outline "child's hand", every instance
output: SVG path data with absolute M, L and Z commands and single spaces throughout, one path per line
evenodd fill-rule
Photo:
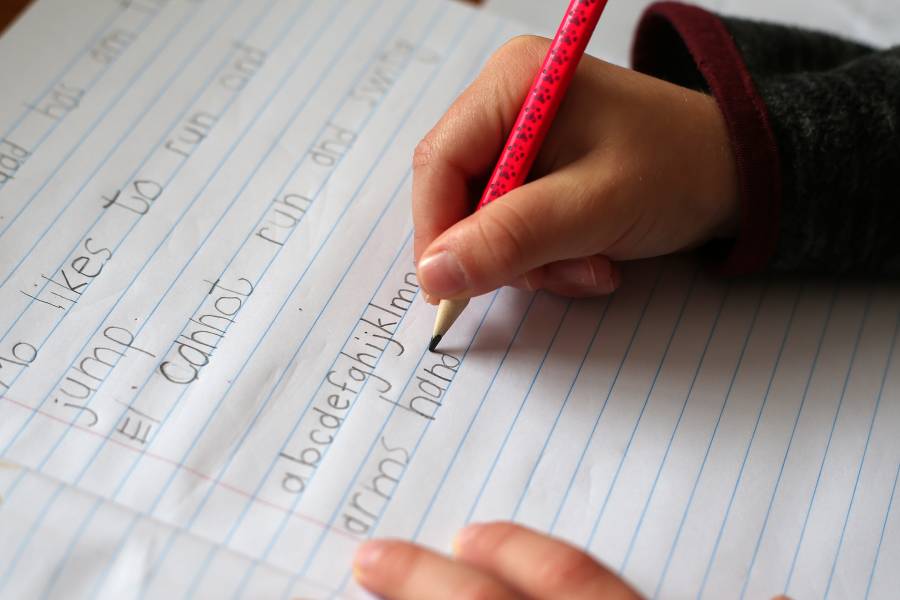
M 428 300 L 475 296 L 507 284 L 544 289 L 575 297 L 610 293 L 618 284 L 618 272 L 609 260 L 635 259 L 670 253 L 702 244 L 714 237 L 732 235 L 736 226 L 738 206 L 735 166 L 724 122 L 713 98 L 585 56 L 533 170 L 531 182 L 470 216 L 548 46 L 546 39 L 527 37 L 513 40 L 496 53 L 477 80 L 467 89 L 415 151 L 413 195 L 415 246 L 419 280 Z
M 364 545 L 357 554 L 354 570 L 357 580 L 373 593 L 388 600 L 473 599 L 510 599 L 514 598 L 636 600 L 639 596 L 620 579 L 580 550 L 554 539 L 509 523 L 470 526 L 461 532 L 455 542 L 455 560 L 411 544 L 398 541 L 375 541 Z

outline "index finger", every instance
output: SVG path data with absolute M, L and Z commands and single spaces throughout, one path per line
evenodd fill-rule
M 513 124 L 549 44 L 545 38 L 522 36 L 510 40 L 494 54 L 476 80 L 464 91 L 438 123 L 417 146 L 413 161 L 413 219 L 415 228 L 414 253 L 416 263 L 427 247 L 438 235 L 471 212 L 474 203 L 469 186 L 475 180 L 486 177 L 494 166 L 507 133 Z

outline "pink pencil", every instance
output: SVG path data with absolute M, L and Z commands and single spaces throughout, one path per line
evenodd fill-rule
M 508 139 L 476 210 L 496 200 L 524 183 L 538 154 L 608 0 L 571 0 L 559 28 L 521 109 Z M 469 300 L 442 300 L 439 306 L 433 334 L 429 349 L 433 352 L 440 341 L 467 305 Z

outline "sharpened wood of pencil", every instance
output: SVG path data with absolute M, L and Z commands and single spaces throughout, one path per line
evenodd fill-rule
M 435 352 L 437 347 L 444 335 L 450 328 L 460 315 L 469 303 L 468 299 L 463 300 L 449 301 L 441 301 L 439 305 L 434 327 L 433 334 L 429 347 L 430 352 Z
M 541 67 L 532 85 L 476 210 L 503 196 L 510 191 L 524 184 L 598 22 L 608 0 L 572 0 L 564 16 Z M 432 353 L 468 304 L 468 299 L 441 300 L 429 349 Z

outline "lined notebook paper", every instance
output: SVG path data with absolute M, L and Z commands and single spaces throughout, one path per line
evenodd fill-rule
M 629 264 L 622 290 L 608 299 L 577 301 L 505 289 L 474 301 L 436 355 L 426 352 L 434 311 L 421 300 L 411 258 L 410 159 L 412 148 L 500 44 L 524 28 L 443 0 L 128 0 L 40 0 L 0 42 L 3 96 L 0 100 L 0 508 L 0 596 L 14 598 L 363 598 L 348 572 L 355 545 L 374 536 L 400 536 L 446 551 L 455 530 L 470 521 L 513 519 L 582 545 L 652 598 L 767 598 L 784 590 L 796 598 L 893 598 L 900 587 L 900 517 L 895 499 L 900 462 L 900 355 L 895 352 L 900 315 L 900 288 L 857 281 L 718 281 L 684 258 Z

